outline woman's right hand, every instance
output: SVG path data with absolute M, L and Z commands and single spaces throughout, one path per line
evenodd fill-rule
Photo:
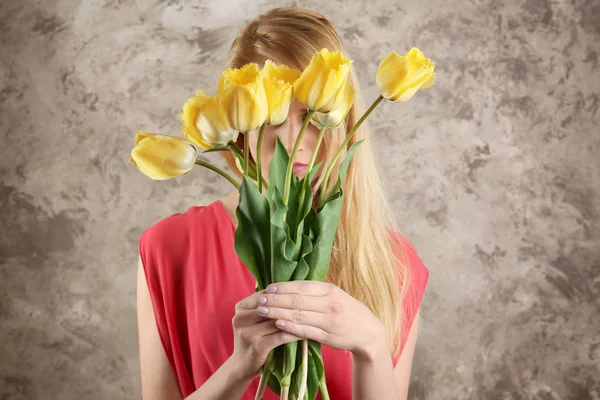
M 261 366 L 262 367 L 270 351 L 280 345 L 297 341 L 303 339 L 285 332 L 275 326 L 275 320 L 262 317 L 257 312 L 258 305 L 260 307 L 259 299 L 264 296 L 265 291 L 260 291 L 249 296 L 237 303 L 235 313 L 232 322 L 234 333 L 234 349 L 231 360 L 243 379 L 253 379 L 259 375 Z

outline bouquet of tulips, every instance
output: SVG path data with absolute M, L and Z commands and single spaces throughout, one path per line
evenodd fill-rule
M 434 64 L 418 49 L 414 48 L 402 56 L 393 51 L 382 60 L 377 71 L 376 82 L 381 94 L 352 128 L 326 170 L 317 209 L 313 209 L 313 193 L 310 184 L 321 164 L 315 165 L 316 155 L 326 131 L 341 126 L 354 103 L 354 91 L 348 80 L 351 63 L 342 53 L 323 49 L 314 55 L 310 63 L 302 72 L 267 60 L 261 70 L 256 63 L 246 64 L 242 68 L 225 70 L 220 77 L 216 96 L 209 96 L 200 91 L 186 102 L 180 115 L 185 138 L 139 131 L 130 159 L 147 176 L 158 181 L 186 174 L 196 165 L 201 165 L 218 173 L 231 182 L 241 193 L 236 213 L 238 220 L 234 241 L 236 253 L 257 280 L 256 291 L 261 291 L 271 283 L 294 280 L 326 280 L 334 238 L 341 213 L 344 196 L 342 188 L 349 163 L 361 140 L 347 149 L 347 145 L 355 132 L 373 110 L 384 98 L 397 102 L 408 101 L 419 89 L 431 86 L 435 80 Z M 256 398 L 261 398 L 267 385 L 284 399 L 313 400 L 320 390 L 323 399 L 329 399 L 320 344 L 304 339 L 300 347 L 297 342 L 278 347 L 270 353 L 261 371 L 260 383 Z M 286 120 L 291 102 L 295 99 L 305 105 L 308 112 L 290 155 L 278 138 L 269 170 L 268 183 L 263 180 L 260 155 L 263 132 L 266 125 L 279 125 Z M 320 128 L 317 146 L 302 180 L 292 173 L 296 152 L 309 122 Z M 197 146 L 205 152 L 231 151 L 242 174 L 241 184 L 224 171 L 197 157 Z M 239 133 L 245 134 L 259 128 L 256 164 L 249 159 L 248 140 L 244 140 L 244 149 L 239 148 L 235 143 Z M 337 182 L 327 194 L 329 175 L 345 150 L 345 158 L 339 165 Z

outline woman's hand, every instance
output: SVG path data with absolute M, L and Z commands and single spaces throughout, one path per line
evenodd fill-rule
M 380 320 L 363 304 L 335 285 L 318 281 L 292 281 L 272 284 L 262 293 L 255 298 L 258 304 L 256 311 L 258 315 L 276 320 L 276 326 L 283 331 L 302 338 L 310 339 L 337 349 L 350 351 L 355 355 L 362 355 L 369 356 L 381 350 L 383 346 L 388 349 L 388 342 L 384 327 Z
M 292 334 L 277 328 L 274 321 L 257 314 L 257 307 L 259 302 L 259 298 L 265 295 L 265 290 L 251 295 L 236 304 L 236 311 L 232 321 L 234 333 L 234 350 L 230 359 L 235 367 L 238 374 L 241 379 L 255 378 L 259 373 L 262 366 L 265 362 L 269 352 L 276 347 L 280 345 L 300 340 L 300 338 Z

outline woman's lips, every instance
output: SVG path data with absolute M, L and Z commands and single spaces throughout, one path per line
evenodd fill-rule
M 293 169 L 296 174 L 299 174 L 306 171 L 308 165 L 303 163 L 295 162 L 293 165 Z

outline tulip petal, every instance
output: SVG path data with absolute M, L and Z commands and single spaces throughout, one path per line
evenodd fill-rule
M 431 87 L 435 82 L 437 77 L 435 73 L 434 73 L 427 79 L 429 80 L 425 81 L 421 87 L 423 89 L 425 89 Z

